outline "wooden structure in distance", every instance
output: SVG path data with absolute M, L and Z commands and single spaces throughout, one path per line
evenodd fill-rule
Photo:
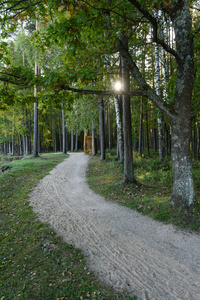
M 86 130 L 84 133 L 84 154 L 93 154 L 93 149 L 92 136 L 88 136 Z

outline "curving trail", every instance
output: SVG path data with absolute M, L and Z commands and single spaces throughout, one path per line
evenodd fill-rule
M 30 201 L 41 221 L 49 223 L 66 242 L 81 248 L 88 257 L 90 268 L 98 274 L 101 280 L 119 290 L 127 290 L 132 295 L 137 295 L 139 300 L 200 300 L 200 235 L 181 231 L 170 225 L 164 225 L 129 209 L 108 201 L 91 191 L 85 181 L 85 174 L 89 157 L 81 153 L 71 153 L 69 158 L 60 164 L 43 179 L 31 195 Z

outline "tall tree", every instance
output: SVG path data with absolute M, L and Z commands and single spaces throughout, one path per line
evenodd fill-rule
M 121 101 L 121 97 L 117 96 L 119 97 L 115 97 L 114 100 L 116 116 L 117 130 L 117 145 L 119 153 L 119 158 L 122 163 L 124 160 L 124 152 L 123 139 L 122 122 L 122 117 L 121 106 L 119 102 Z
M 33 156 L 36 157 L 38 156 L 38 103 L 37 98 L 38 88 L 36 85 L 34 88 L 34 95 L 36 99 L 36 101 L 34 103 L 34 134 L 33 151 Z M 35 76 L 37 76 L 38 78 L 39 72 L 39 67 L 37 61 L 35 61 Z M 36 20 L 36 30 L 38 30 L 38 24 Z
M 63 141 L 63 153 L 66 154 L 67 150 L 66 145 L 67 147 L 66 138 L 66 128 L 65 113 L 63 108 L 62 110 L 62 127 Z
M 164 138 L 164 120 L 163 113 L 159 111 L 158 114 L 157 120 L 158 124 L 158 135 L 159 153 L 159 160 L 162 161 L 165 155 Z M 155 56 L 156 74 L 156 92 L 159 97 L 162 97 L 161 89 L 161 85 L 160 66 L 160 55 L 159 46 L 157 42 L 155 42 Z M 159 18 L 158 16 L 158 12 L 156 9 L 155 16 L 155 17 L 158 23 Z
M 99 102 L 99 124 L 100 140 L 100 146 L 101 160 L 105 160 L 105 120 L 104 103 L 102 99 Z
M 168 118 L 171 126 L 172 140 L 172 147 L 173 183 L 173 192 L 170 201 L 172 205 L 190 206 L 195 202 L 195 198 L 190 151 L 191 131 L 192 101 L 191 103 L 194 74 L 193 38 L 191 34 L 192 26 L 189 3 L 187 0 L 183 0 L 171 3 L 168 5 L 162 3 L 161 8 L 171 19 L 175 31 L 176 39 L 176 50 L 169 47 L 163 40 L 158 37 L 158 25 L 157 21 L 149 12 L 146 7 L 142 6 L 137 0 L 129 0 L 152 25 L 154 34 L 154 41 L 160 44 L 164 49 L 175 57 L 177 68 L 176 88 L 173 103 L 169 104 L 164 102 L 152 89 L 143 78 L 138 68 L 128 52 L 120 43 L 119 50 L 126 61 L 139 87 L 145 96 L 152 100 L 157 106 Z

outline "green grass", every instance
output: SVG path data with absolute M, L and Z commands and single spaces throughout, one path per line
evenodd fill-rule
M 123 168 L 120 162 L 115 159 L 115 153 L 111 152 L 108 152 L 105 161 L 100 161 L 99 156 L 92 157 L 89 163 L 88 178 L 88 183 L 92 189 L 106 198 L 106 199 L 111 200 L 147 215 L 151 216 L 153 219 L 167 223 L 173 224 L 179 227 L 200 232 L 200 162 L 194 162 L 193 170 L 197 201 L 197 204 L 188 210 L 180 209 L 173 209 L 170 205 L 168 201 L 171 195 L 173 178 L 172 173 L 172 168 L 170 159 L 166 158 L 163 162 L 159 162 L 158 158 L 141 157 L 134 153 L 134 169 L 138 185 L 128 184 L 123 184 Z
M 115 293 L 110 289 L 98 281 L 95 276 L 88 268 L 83 255 L 80 250 L 63 242 L 61 239 L 48 224 L 44 224 L 38 221 L 32 209 L 29 205 L 28 196 L 33 188 L 37 185 L 38 181 L 67 156 L 62 154 L 45 154 L 38 158 L 26 157 L 22 160 L 17 160 L 10 163 L 3 164 L 12 167 L 7 171 L 0 174 L 0 278 L 0 299 L 24 299 L 31 300 L 76 299 L 134 299 L 125 295 Z

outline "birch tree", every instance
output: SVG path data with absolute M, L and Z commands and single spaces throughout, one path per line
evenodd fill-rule
M 164 140 L 164 122 L 163 113 L 159 111 L 158 114 L 157 120 L 158 124 L 158 135 L 159 153 L 159 160 L 162 161 L 165 155 Z M 155 61 L 156 73 L 155 71 L 156 79 L 156 92 L 159 97 L 162 97 L 161 92 L 161 84 L 160 67 L 159 48 L 159 46 L 157 42 L 155 42 Z M 158 17 L 158 12 L 156 9 L 155 16 L 155 17 L 158 23 L 159 18 Z
M 114 100 L 116 116 L 117 132 L 117 145 L 119 152 L 119 158 L 122 163 L 124 159 L 123 139 L 122 124 L 121 113 L 119 99 L 118 97 L 115 97 Z

